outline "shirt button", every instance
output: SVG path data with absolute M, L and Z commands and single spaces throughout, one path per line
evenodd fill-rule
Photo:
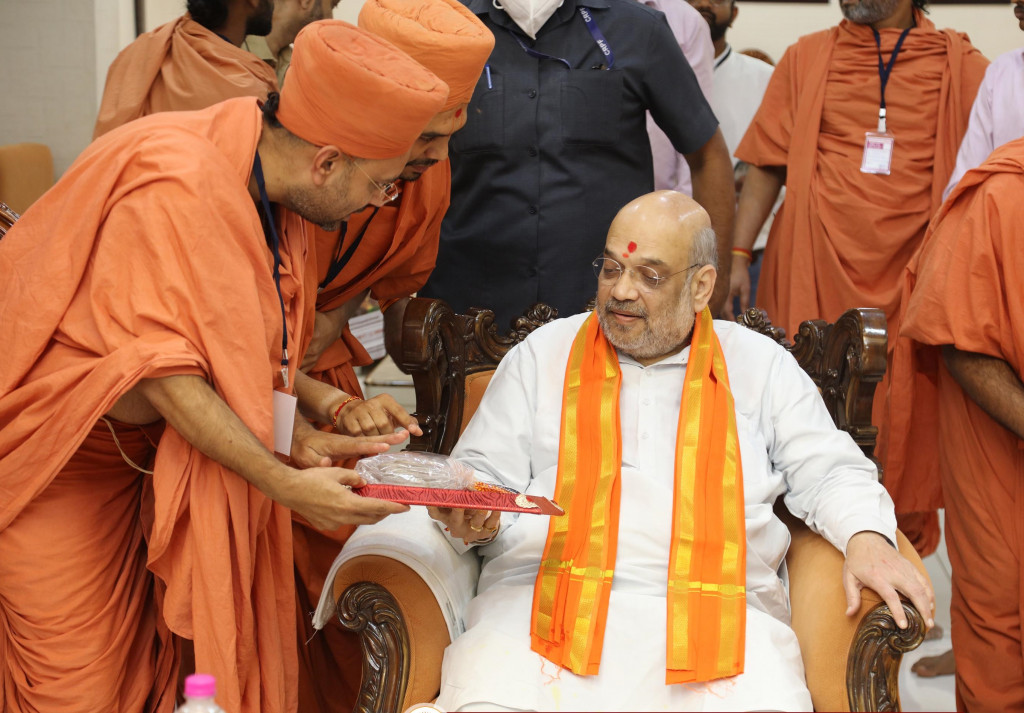
M 645 433 L 641 434 L 641 439 L 643 440 L 647 440 L 649 436 L 649 434 L 648 433 Z
M 529 277 L 534 277 L 537 275 L 538 271 L 536 267 L 532 266 L 528 268 L 527 273 Z
M 532 157 L 534 157 L 538 155 L 538 150 L 534 147 L 529 147 L 528 150 L 528 155 Z
M 529 212 L 532 216 L 533 215 L 537 214 L 538 210 L 536 206 L 531 205 L 530 207 L 529 205 Z
M 643 405 L 648 406 L 651 404 L 651 400 L 649 398 L 645 398 L 642 402 Z
M 528 90 L 528 94 L 529 98 L 535 98 L 537 95 L 537 91 L 534 89 Z

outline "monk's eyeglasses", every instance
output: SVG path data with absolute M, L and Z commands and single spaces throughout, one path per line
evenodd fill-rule
M 376 182 L 361 166 L 357 161 L 355 165 L 371 182 L 381 193 L 383 201 L 386 203 L 394 201 L 400 193 L 400 189 L 395 182 L 390 182 L 383 185 Z
M 613 285 L 618 282 L 624 272 L 629 271 L 636 286 L 646 292 L 651 292 L 655 290 L 666 280 L 675 275 L 681 274 L 701 265 L 700 263 L 694 264 L 684 269 L 668 275 L 659 275 L 655 269 L 646 265 L 640 265 L 626 269 L 621 263 L 613 259 L 601 256 L 593 261 L 592 265 L 600 284 L 607 286 Z

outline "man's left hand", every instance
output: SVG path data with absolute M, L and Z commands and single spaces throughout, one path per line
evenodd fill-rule
M 864 531 L 856 534 L 849 540 L 843 572 L 843 579 L 848 603 L 847 616 L 852 616 L 859 611 L 861 604 L 861 590 L 866 587 L 876 591 L 889 607 L 899 628 L 907 628 L 908 622 L 898 594 L 904 594 L 924 617 L 928 629 L 934 625 L 934 593 L 926 578 L 881 535 L 875 532 Z

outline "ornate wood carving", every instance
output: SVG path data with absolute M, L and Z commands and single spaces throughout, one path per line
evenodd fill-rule
M 347 588 L 338 602 L 338 614 L 340 622 L 346 629 L 359 635 L 363 651 L 362 683 L 355 709 L 356 713 L 380 713 L 399 712 L 407 689 L 410 659 L 410 645 L 408 631 L 400 610 L 394 599 L 386 589 L 372 582 L 358 582 Z
M 401 370 L 413 376 L 417 407 L 416 415 L 424 434 L 411 439 L 408 450 L 451 453 L 459 434 L 465 396 L 465 378 L 468 374 L 493 369 L 505 354 L 536 328 L 556 318 L 557 310 L 542 304 L 535 305 L 513 323 L 511 332 L 500 336 L 494 323 L 494 313 L 490 310 L 472 308 L 466 315 L 457 315 L 443 301 L 424 298 L 412 298 L 388 309 L 386 313 L 385 340 L 388 352 Z
M 867 456 L 873 459 L 877 428 L 871 424 L 872 406 L 875 388 L 881 380 L 886 368 L 886 322 L 882 310 L 863 308 L 846 311 L 834 325 L 820 320 L 803 321 L 792 345 L 786 340 L 784 329 L 773 326 L 763 310 L 751 308 L 737 318 L 738 322 L 777 341 L 789 350 L 819 388 L 831 416 L 839 428 L 848 431 Z
M 20 217 L 20 215 L 8 206 L 6 203 L 0 202 L 0 240 Z
M 751 307 L 737 317 L 737 322 L 750 329 L 771 338 L 788 349 L 791 345 L 786 339 L 785 330 L 782 328 L 773 326 L 766 313 L 762 310 Z
M 866 614 L 860 624 L 848 658 L 847 673 L 847 691 L 851 711 L 900 711 L 898 676 L 902 656 L 920 645 L 924 639 L 925 629 L 922 615 L 908 602 L 904 601 L 903 605 L 908 621 L 907 629 L 899 629 L 887 604 L 880 603 Z

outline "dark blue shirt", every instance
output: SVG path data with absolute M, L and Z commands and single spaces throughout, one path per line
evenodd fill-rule
M 445 298 L 458 313 L 474 306 L 494 308 L 500 330 L 538 300 L 557 307 L 562 317 L 579 312 L 596 293 L 596 281 L 590 263 L 601 253 L 611 220 L 628 201 L 653 190 L 653 168 L 645 115 L 648 109 L 680 153 L 695 152 L 713 136 L 718 124 L 663 14 L 632 0 L 566 0 L 532 41 L 490 0 L 462 0 L 494 33 L 497 42 L 469 105 L 467 125 L 451 139 L 452 201 L 442 226 L 437 266 L 420 295 Z M 587 6 L 615 57 L 611 68 L 577 8 Z M 517 39 L 531 49 L 567 62 L 530 56 Z

